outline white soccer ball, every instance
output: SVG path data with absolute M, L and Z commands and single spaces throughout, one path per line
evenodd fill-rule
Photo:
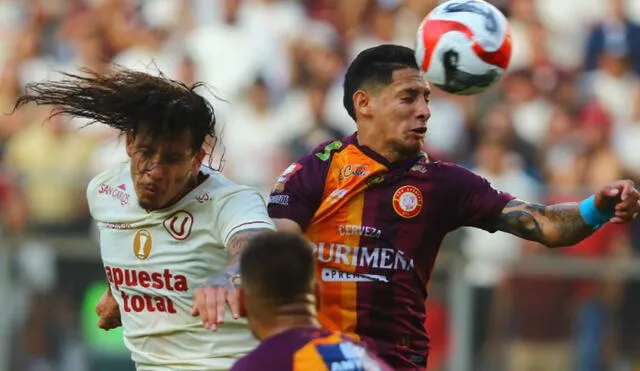
M 449 0 L 434 8 L 424 19 L 417 31 L 416 58 L 419 67 L 427 80 L 448 93 L 467 95 L 480 93 L 498 81 L 508 66 L 511 56 L 511 30 L 507 19 L 494 5 L 482 0 Z

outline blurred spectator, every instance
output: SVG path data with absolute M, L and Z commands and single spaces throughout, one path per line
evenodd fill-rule
M 312 115 L 311 120 L 311 126 L 306 130 L 292 139 L 288 144 L 289 151 L 288 158 L 299 158 L 308 153 L 313 149 L 322 143 L 327 141 L 340 139 L 348 134 L 329 126 L 331 125 L 323 118 L 323 109 L 325 105 L 325 89 L 318 84 L 307 83 L 304 89 Z
M 532 72 L 528 70 L 515 71 L 505 77 L 505 93 L 506 103 L 510 106 L 514 128 L 519 137 L 533 145 L 539 144 L 542 140 L 548 127 L 548 123 L 551 116 L 552 105 L 546 97 L 540 92 L 539 88 L 534 84 Z
M 624 45 L 629 54 L 630 63 L 636 74 L 640 74 L 640 26 L 628 17 L 625 7 L 626 4 L 631 2 L 621 0 L 609 0 L 607 3 L 609 7 L 606 17 L 594 27 L 591 30 L 587 40 L 587 48 L 585 54 L 584 67 L 586 71 L 591 71 L 598 68 L 600 58 L 602 53 L 607 49 L 610 44 L 618 42 Z
M 273 99 L 264 79 L 259 76 L 246 91 L 247 101 L 232 106 L 228 117 L 228 121 L 224 126 L 222 133 L 225 149 L 226 161 L 224 171 L 230 178 L 240 183 L 258 188 L 265 198 L 267 196 L 277 175 L 286 167 L 287 159 L 284 145 L 286 138 L 285 134 L 288 128 L 282 125 L 277 115 Z
M 639 90 L 639 81 L 630 66 L 631 51 L 624 38 L 612 37 L 606 39 L 603 47 L 597 55 L 597 68 L 585 75 L 585 97 L 587 101 L 594 97 L 611 115 L 616 125 L 628 123 L 631 119 L 634 100 Z
M 613 141 L 616 151 L 624 168 L 626 175 L 634 179 L 640 180 L 640 151 L 638 151 L 638 143 L 640 143 L 640 89 L 636 94 L 633 108 L 634 112 L 630 122 L 626 124 L 622 124 L 618 127 L 618 131 L 614 133 L 614 137 Z
M 468 129 L 466 112 L 460 100 L 433 87 L 433 91 L 430 97 L 430 103 L 431 117 L 427 123 L 428 131 L 425 141 L 425 149 L 432 157 L 449 161 L 461 161 L 468 155 L 470 142 Z
M 39 108 L 34 108 L 29 122 L 23 130 L 11 138 L 7 145 L 6 159 L 9 169 L 19 176 L 28 205 L 29 225 L 32 230 L 47 233 L 60 233 L 86 230 L 88 223 L 84 186 L 89 179 L 88 168 L 88 161 L 93 149 L 93 142 L 71 131 L 67 120 L 57 115 L 44 125 L 42 123 L 50 112 Z
M 473 345 L 475 364 L 481 364 L 483 355 L 481 353 L 489 336 L 490 327 L 486 319 L 491 317 L 491 312 L 494 305 L 494 295 L 495 287 L 503 280 L 506 268 L 519 257 L 522 240 L 514 236 L 502 232 L 492 233 L 472 228 L 464 228 L 465 237 L 462 242 L 462 251 L 468 262 L 464 277 L 469 283 L 473 289 Z M 517 197 L 535 202 L 540 198 L 536 182 L 524 172 L 522 159 L 516 154 L 507 150 L 504 142 L 488 137 L 482 139 L 476 151 L 476 164 L 472 170 L 488 179 L 494 187 L 512 193 Z
M 499 285 L 495 295 L 495 305 L 492 312 L 487 353 L 490 359 L 499 359 L 501 353 L 505 356 L 505 370 L 529 370 L 544 371 L 573 370 L 575 362 L 572 334 L 573 305 L 572 298 L 573 287 L 571 281 L 564 278 L 552 276 L 515 276 L 509 276 Z M 527 244 L 523 260 L 532 254 L 541 254 L 546 248 L 533 244 Z M 500 344 L 505 345 L 502 353 Z
M 362 33 L 358 36 L 354 38 L 349 49 L 349 60 L 351 60 L 363 50 L 376 45 L 390 43 L 413 47 L 415 43 L 415 36 L 402 39 L 397 32 L 396 16 L 401 6 L 401 0 L 375 0 L 370 2 L 370 6 L 366 11 L 365 16 L 369 17 L 368 28 L 364 28 Z
M 193 58 L 199 78 L 211 83 L 222 95 L 226 99 L 234 99 L 245 88 L 251 84 L 251 79 L 259 72 L 260 66 L 265 56 L 258 40 L 254 39 L 249 31 L 243 23 L 240 14 L 240 0 L 222 0 L 218 10 L 222 15 L 221 19 L 215 19 L 199 25 L 189 33 L 184 41 L 188 52 Z

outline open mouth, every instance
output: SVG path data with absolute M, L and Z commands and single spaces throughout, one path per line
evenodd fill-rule
M 425 134 L 427 132 L 427 128 L 425 127 L 421 127 L 419 128 L 411 129 L 410 131 L 417 134 Z
M 144 186 L 143 185 L 142 190 L 145 195 L 152 196 L 156 194 L 157 192 L 157 188 L 152 186 Z

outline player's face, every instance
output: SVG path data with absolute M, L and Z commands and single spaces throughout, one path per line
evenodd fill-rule
M 142 131 L 134 137 L 131 133 L 127 135 L 127 151 L 131 159 L 131 174 L 136 194 L 141 207 L 148 210 L 156 210 L 170 206 L 181 198 L 196 185 L 199 168 L 204 154 L 203 150 L 194 154 L 191 148 L 191 134 L 186 132 L 168 139 L 162 139 L 152 140 Z
M 411 156 L 416 155 L 423 149 L 427 127 L 427 122 L 431 114 L 428 106 L 430 91 L 429 85 L 416 68 L 407 68 L 393 71 L 393 81 L 372 98 L 372 116 L 376 129 L 384 142 L 385 147 L 403 156 Z

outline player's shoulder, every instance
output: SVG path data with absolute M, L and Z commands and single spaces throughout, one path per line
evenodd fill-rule
M 318 145 L 311 153 L 311 155 L 321 161 L 327 161 L 333 156 L 338 153 L 342 151 L 350 145 L 356 143 L 356 133 L 338 140 L 332 140 L 324 142 Z
M 260 194 L 256 189 L 249 186 L 237 183 L 223 175 L 220 171 L 205 167 L 201 167 L 200 171 L 207 176 L 204 186 L 204 191 L 213 197 L 223 197 L 239 193 L 253 193 Z
M 321 359 L 322 364 L 329 369 L 348 369 L 374 371 L 385 371 L 390 370 L 383 361 L 379 360 L 364 344 L 351 338 L 340 332 L 331 332 L 325 331 L 324 334 L 317 336 L 309 341 L 306 346 L 302 347 L 294 357 L 302 362 L 301 363 L 308 364 L 316 359 Z
M 96 175 L 89 181 L 88 188 L 90 190 L 94 190 L 102 184 L 110 181 L 119 179 L 122 180 L 126 179 L 126 177 L 129 177 L 129 163 L 123 163 L 116 167 L 105 170 L 100 173 Z
M 332 157 L 341 152 L 351 144 L 355 144 L 356 133 L 341 139 L 329 140 L 321 143 L 314 148 L 307 154 L 298 159 L 296 162 L 303 165 L 310 164 L 322 164 L 326 165 L 329 164 Z
M 482 177 L 467 167 L 456 163 L 438 160 L 432 160 L 430 163 L 431 167 L 442 180 L 453 185 L 464 185 L 464 182 L 473 181 L 477 179 L 481 179 Z
M 124 163 L 116 167 L 102 172 L 95 176 L 89 181 L 86 192 L 87 201 L 92 215 L 96 217 L 95 211 L 99 209 L 108 209 L 107 203 L 115 202 L 124 207 L 130 203 L 131 193 L 133 190 L 128 163 Z M 97 204 L 104 204 L 102 208 L 98 208 Z

